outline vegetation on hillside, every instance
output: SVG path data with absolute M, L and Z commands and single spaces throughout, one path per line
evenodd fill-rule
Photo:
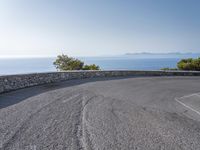
M 177 64 L 177 68 L 163 68 L 160 70 L 179 70 L 194 71 L 200 71 L 200 57 L 196 59 L 191 58 L 185 59 L 180 60 Z
M 72 70 L 100 70 L 100 67 L 94 64 L 90 65 L 84 65 L 84 62 L 78 59 L 71 57 L 66 56 L 68 55 L 61 54 L 63 55 L 58 55 L 57 58 L 54 63 L 53 63 L 57 70 L 63 71 Z

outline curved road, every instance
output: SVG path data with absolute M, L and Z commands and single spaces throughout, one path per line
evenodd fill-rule
M 63 83 L 32 87 L 3 94 L 0 95 L 0 148 L 4 150 L 41 150 L 46 150 L 53 149 L 57 150 L 64 149 L 77 150 L 81 149 L 86 150 L 146 150 L 144 149 L 152 150 L 171 149 L 181 150 L 200 149 L 200 116 L 198 113 L 200 110 L 200 96 L 198 97 L 200 90 L 200 77 L 137 77 L 133 78 L 88 79 L 67 81 Z

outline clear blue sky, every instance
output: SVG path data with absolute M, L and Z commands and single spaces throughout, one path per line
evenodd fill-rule
M 200 52 L 200 0 L 0 0 L 0 55 L 45 55 L 50 56 L 65 53 L 73 56 L 94 55 L 114 55 L 123 54 L 129 52 L 178 52 Z

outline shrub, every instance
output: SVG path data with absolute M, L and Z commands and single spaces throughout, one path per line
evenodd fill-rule
M 83 66 L 83 70 L 100 70 L 100 67 L 94 64 L 90 65 L 85 65 Z
M 67 55 L 61 54 L 63 55 L 58 55 L 57 58 L 53 64 L 55 65 L 56 69 L 63 71 L 66 70 L 79 70 L 83 67 L 84 63 L 81 61 L 77 59 L 71 58 L 73 57 L 68 57 Z
M 179 70 L 187 70 L 196 71 L 200 71 L 200 58 L 194 59 L 191 58 L 187 59 L 183 59 L 177 63 L 177 66 Z
M 165 67 L 167 68 L 161 68 L 161 70 L 167 71 L 170 70 L 168 71 L 172 70 L 171 71 L 179 70 L 176 68 L 171 68 Z
M 96 64 L 90 65 L 84 65 L 84 62 L 83 62 L 78 59 L 72 58 L 74 57 L 68 57 L 67 55 L 61 54 L 63 55 L 58 55 L 56 60 L 53 63 L 57 70 L 63 71 L 70 70 L 98 70 L 100 69 L 99 66 L 94 65 Z

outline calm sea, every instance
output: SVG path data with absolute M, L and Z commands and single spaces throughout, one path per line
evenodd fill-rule
M 196 54 L 186 54 L 184 55 L 129 55 L 110 57 L 80 57 L 79 59 L 83 60 L 86 64 L 95 64 L 99 65 L 102 70 L 124 69 L 143 70 L 158 70 L 162 68 L 167 67 L 174 68 L 179 60 L 183 58 L 196 58 L 200 55 Z M 31 73 L 38 72 L 43 72 L 56 71 L 55 67 L 53 65 L 53 61 L 57 58 L 0 58 L 0 75 L 9 74 Z

